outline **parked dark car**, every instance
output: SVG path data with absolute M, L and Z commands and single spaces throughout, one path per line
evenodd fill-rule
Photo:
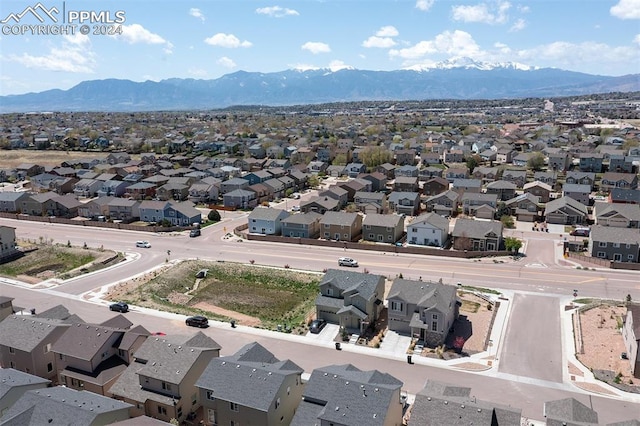
M 325 327 L 326 323 L 327 322 L 323 319 L 316 319 L 311 322 L 310 327 L 310 332 L 314 334 L 316 334 L 320 333 L 323 328 Z
M 188 317 L 185 322 L 187 326 L 197 327 L 204 328 L 208 327 L 208 320 L 206 317 L 202 316 L 191 316 L 193 317 Z
M 194 228 L 196 229 L 192 229 L 189 234 L 190 237 L 197 237 L 201 235 L 201 230 L 198 228 Z
M 127 304 L 123 302 L 117 302 L 110 305 L 109 308 L 112 311 L 116 311 L 121 313 L 125 313 L 129 311 L 129 308 Z

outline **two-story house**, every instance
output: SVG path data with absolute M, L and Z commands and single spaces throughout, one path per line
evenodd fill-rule
M 588 185 L 575 184 L 571 184 L 565 183 L 562 189 L 562 193 L 563 197 L 568 197 L 573 199 L 587 206 L 589 205 L 589 201 L 591 189 Z
M 545 183 L 537 181 L 526 183 L 523 187 L 524 193 L 530 193 L 535 196 L 539 197 L 540 203 L 545 203 L 549 202 L 552 191 L 552 187 Z
M 419 189 L 418 177 L 400 176 L 399 177 L 396 173 L 396 177 L 394 181 L 393 188 L 394 191 L 403 192 L 417 192 Z
M 248 215 L 248 232 L 251 233 L 265 235 L 281 235 L 282 225 L 282 221 L 290 216 L 290 213 L 285 210 L 273 208 L 261 207 L 257 207 Z
M 383 307 L 385 276 L 333 269 L 329 269 L 324 275 L 319 285 L 320 293 L 315 301 L 317 318 L 332 323 L 337 324 L 346 329 L 361 334 L 366 327 L 378 319 Z
M 441 177 L 434 177 L 429 179 L 424 182 L 423 187 L 422 194 L 426 196 L 430 196 L 439 194 L 449 189 L 449 182 L 445 179 Z
M 428 212 L 434 212 L 444 216 L 452 216 L 458 213 L 460 195 L 456 191 L 448 190 L 440 194 L 429 197 L 426 200 L 426 208 Z
M 37 389 L 44 390 L 51 383 L 49 380 L 11 368 L 0 368 L 0 383 L 2 383 L 2 390 L 0 393 L 0 420 L 8 409 L 16 403 L 18 399 L 28 391 Z
M 398 192 L 394 191 L 389 194 L 387 202 L 390 211 L 400 214 L 403 214 L 409 216 L 416 216 L 420 211 L 420 194 L 416 192 Z
M 286 425 L 290 424 L 302 397 L 304 386 L 301 376 L 304 370 L 288 359 L 281 361 L 261 345 L 254 342 L 243 346 L 234 355 L 212 359 L 196 383 L 205 412 L 206 423 L 210 425 Z
M 358 213 L 353 213 L 333 211 L 326 211 L 320 221 L 320 237 L 327 240 L 346 241 L 355 241 L 360 238 L 362 231 L 362 216 Z
M 458 317 L 460 302 L 457 297 L 457 287 L 433 282 L 416 281 L 396 278 L 393 283 L 387 297 L 388 305 L 388 311 L 389 329 L 393 331 L 411 336 L 419 336 L 419 340 L 423 341 L 426 346 L 435 347 L 444 343 L 449 331 Z
M 638 175 L 630 173 L 607 172 L 603 174 L 600 185 L 600 192 L 609 193 L 613 188 L 626 189 L 638 189 Z
M 485 219 L 492 219 L 495 215 L 497 207 L 498 195 L 489 193 L 472 193 L 464 193 L 461 198 L 463 213 L 470 216 L 474 216 Z
M 450 224 L 448 219 L 434 212 L 430 212 L 419 216 L 412 222 L 407 225 L 407 243 L 410 244 L 439 247 L 444 247 L 449 239 L 449 228 Z
M 366 215 L 362 223 L 362 240 L 374 242 L 394 244 L 401 239 L 404 233 L 404 219 L 401 215 L 371 213 Z
M 462 218 L 458 218 L 455 224 L 452 232 L 453 244 L 454 249 L 458 250 L 479 251 L 496 251 L 500 250 L 502 243 L 502 234 L 503 226 L 500 221 L 484 221 Z
M 354 202 L 359 211 L 365 214 L 376 213 L 380 214 L 385 212 L 387 207 L 387 195 L 383 192 L 369 192 L 359 191 L 354 194 Z
M 530 193 L 523 193 L 505 202 L 506 207 L 508 207 L 510 215 L 515 216 L 518 221 L 528 222 L 532 222 L 538 219 L 539 213 L 539 202 L 540 198 Z
M 314 239 L 320 237 L 320 221 L 323 215 L 313 212 L 309 212 L 307 213 L 293 214 L 281 220 L 281 235 L 285 237 L 300 238 L 309 238 Z
M 596 202 L 594 205 L 593 215 L 595 218 L 595 223 L 598 225 L 625 228 L 640 228 L 640 205 L 636 204 L 617 204 L 601 202 Z
M 631 262 L 635 263 L 639 262 L 640 256 L 640 230 L 597 225 L 590 227 L 588 250 L 592 257 L 594 257 L 611 260 L 617 262 Z
M 486 185 L 486 194 L 495 194 L 500 201 L 506 201 L 510 199 L 515 197 L 516 193 L 517 186 L 515 183 L 503 180 L 497 180 L 490 183 Z
M 569 197 L 561 197 L 547 203 L 545 206 L 545 218 L 548 223 L 558 224 L 573 225 L 586 223 L 588 216 L 588 210 L 587 206 Z
M 192 413 L 197 411 L 202 405 L 196 383 L 212 359 L 219 356 L 220 345 L 200 331 L 194 335 L 180 338 L 150 337 L 134 353 L 132 362 L 120 376 L 110 389 L 113 398 L 133 405 L 130 411 L 132 417 L 144 415 L 168 422 L 172 419 L 182 422 Z

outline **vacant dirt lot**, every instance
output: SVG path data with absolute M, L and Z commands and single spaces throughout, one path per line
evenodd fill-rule
M 640 391 L 640 380 L 633 378 L 631 374 L 629 361 L 621 359 L 621 353 L 626 351 L 620 329 L 626 310 L 624 304 L 618 305 L 601 305 L 580 313 L 580 326 L 575 328 L 581 330 L 582 342 L 576 338 L 576 349 L 577 359 L 596 374 L 596 370 L 609 372 L 608 376 L 613 381 L 617 375 L 621 384 L 630 385 Z M 570 367 L 570 372 L 574 374 L 578 372 Z
M 13 168 L 23 163 L 31 163 L 41 165 L 45 165 L 58 166 L 64 161 L 72 159 L 85 158 L 104 158 L 110 153 L 106 152 L 92 152 L 62 151 L 47 151 L 25 150 L 12 150 L 4 151 L 3 149 L 0 153 L 0 162 L 4 167 Z

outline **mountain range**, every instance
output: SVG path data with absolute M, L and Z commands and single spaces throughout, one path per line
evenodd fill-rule
M 388 71 L 372 71 L 353 69 L 340 69 L 290 70 L 268 73 L 238 71 L 212 80 L 174 78 L 158 81 L 135 82 L 128 80 L 109 79 L 85 81 L 67 90 L 56 89 L 35 93 L 0 96 L 0 112 L 63 111 L 140 111 L 217 109 L 231 106 L 250 105 L 276 106 L 377 100 L 488 99 L 571 96 L 600 93 L 640 91 L 640 74 L 617 77 L 594 75 L 551 68 L 539 69 L 516 63 L 491 64 L 465 58 L 461 60 L 441 62 L 429 68 Z

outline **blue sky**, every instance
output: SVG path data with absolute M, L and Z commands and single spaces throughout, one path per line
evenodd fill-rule
M 0 95 L 36 92 L 54 88 L 67 89 L 84 80 L 118 78 L 138 81 L 183 78 L 212 79 L 237 71 L 271 72 L 289 69 L 329 68 L 335 70 L 346 67 L 371 70 L 421 69 L 442 61 L 465 57 L 488 62 L 514 62 L 537 67 L 551 67 L 602 75 L 620 75 L 640 73 L 640 0 L 531 0 L 527 1 L 413 0 L 310 0 L 284 1 L 222 0 L 200 1 L 176 0 L 144 1 L 112 1 L 40 0 L 42 6 L 59 20 L 55 24 L 40 12 L 46 26 L 61 25 L 61 17 L 71 11 L 102 12 L 101 20 L 114 19 L 120 10 L 122 33 L 114 36 L 94 34 L 81 35 L 78 22 L 74 34 L 58 35 L 33 34 L 27 25 L 40 24 L 30 12 L 18 19 L 14 17 L 30 6 L 35 8 L 39 1 L 0 0 L 0 28 Z M 91 32 L 103 28 L 89 18 L 86 22 Z

